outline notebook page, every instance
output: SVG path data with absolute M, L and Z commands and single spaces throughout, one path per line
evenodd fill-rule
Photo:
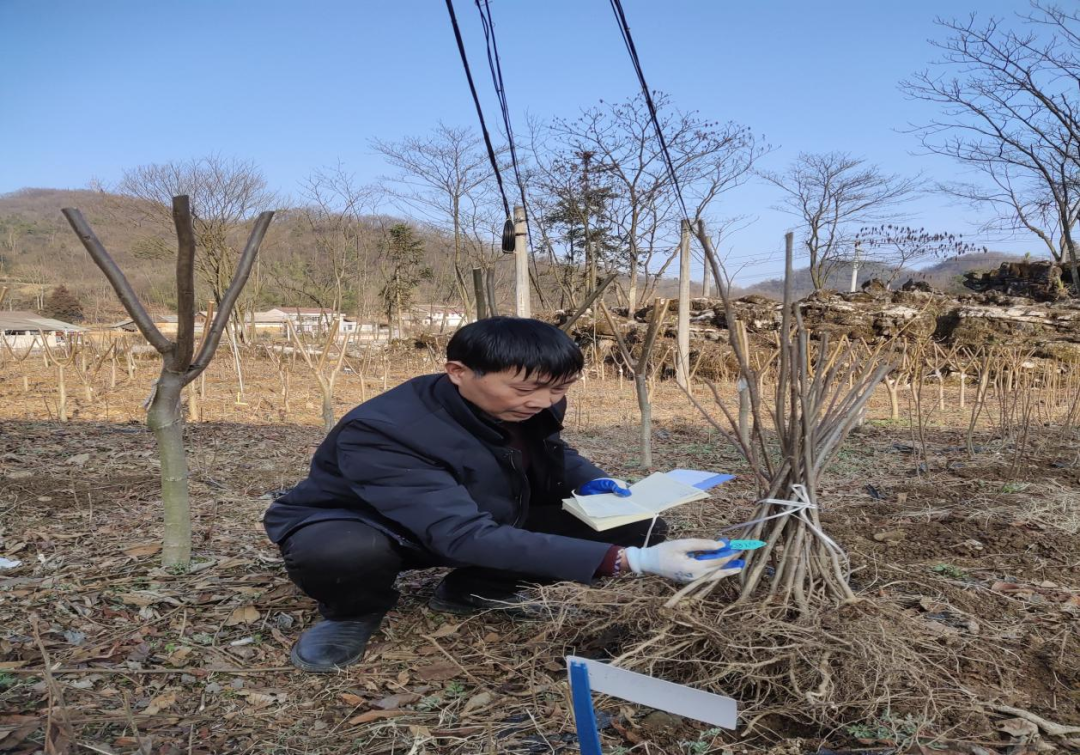
M 641 512 L 651 516 L 680 503 L 706 497 L 702 491 L 692 486 L 678 481 L 663 473 L 655 473 L 630 486 L 631 497 L 619 497 L 613 494 L 603 494 L 588 496 L 574 496 L 579 507 L 590 517 L 618 516 Z

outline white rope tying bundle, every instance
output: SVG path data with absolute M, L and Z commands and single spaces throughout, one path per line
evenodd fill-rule
M 788 509 L 778 513 L 761 517 L 742 523 L 726 527 L 720 530 L 720 534 L 734 530 L 743 529 L 747 531 L 755 525 L 768 520 L 794 515 L 800 518 L 803 522 L 824 544 L 827 548 L 838 556 L 845 564 L 849 563 L 849 559 L 845 551 L 830 537 L 814 524 L 807 513 L 807 509 L 818 509 L 818 505 L 811 501 L 806 486 L 799 484 L 792 484 L 791 491 L 794 496 L 792 500 L 772 498 L 760 499 L 757 504 L 768 504 L 786 507 Z

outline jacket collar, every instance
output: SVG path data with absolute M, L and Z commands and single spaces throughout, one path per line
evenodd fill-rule
M 460 424 L 480 439 L 495 443 L 505 443 L 506 436 L 493 418 L 489 421 L 484 419 L 479 415 L 488 416 L 478 408 L 463 398 L 455 385 L 444 374 L 437 377 L 433 387 L 433 392 L 437 402 Z M 544 438 L 559 432 L 564 428 L 560 419 L 565 408 L 564 400 L 554 407 L 546 409 L 521 424 L 528 431 Z

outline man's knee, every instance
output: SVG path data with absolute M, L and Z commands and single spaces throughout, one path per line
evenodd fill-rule
M 335 575 L 340 576 L 361 574 L 365 572 L 399 570 L 401 560 L 390 540 L 386 535 L 362 522 L 345 520 L 333 520 L 312 523 L 292 533 L 282 544 L 281 548 L 287 569 L 294 578 L 302 574 Z

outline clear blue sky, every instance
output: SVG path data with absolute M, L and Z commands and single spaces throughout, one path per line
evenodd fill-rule
M 113 183 L 127 167 L 217 153 L 258 162 L 273 187 L 290 194 L 313 168 L 341 162 L 368 181 L 388 172 L 368 141 L 423 134 L 437 122 L 475 126 L 475 116 L 442 0 L 355 1 L 199 0 L 177 3 L 124 0 L 0 0 L 0 194 L 27 186 L 83 188 L 93 179 Z M 764 165 L 779 169 L 801 151 L 846 150 L 893 172 L 955 178 L 955 167 L 943 158 L 915 156 L 916 140 L 898 130 L 931 114 L 925 105 L 905 100 L 896 83 L 936 57 L 926 39 L 939 36 L 934 16 L 1011 15 L 1028 7 L 1022 0 L 914 0 L 903 3 L 840 1 L 624 0 L 626 11 L 650 85 L 671 94 L 676 105 L 713 119 L 745 123 L 778 147 Z M 608 3 L 603 0 L 493 0 L 492 5 L 512 116 L 574 116 L 581 108 L 634 95 L 637 85 Z M 758 220 L 730 240 L 725 249 L 738 258 L 776 250 L 792 219 L 768 209 L 779 200 L 775 190 L 756 181 L 725 198 L 724 214 L 751 214 Z M 455 1 L 490 122 L 496 119 L 476 9 L 470 0 Z M 934 198 L 913 207 L 918 225 L 973 234 L 974 213 Z M 1042 252 L 1029 239 L 984 239 L 997 250 Z M 738 279 L 745 283 L 776 273 L 775 262 L 745 270 Z

